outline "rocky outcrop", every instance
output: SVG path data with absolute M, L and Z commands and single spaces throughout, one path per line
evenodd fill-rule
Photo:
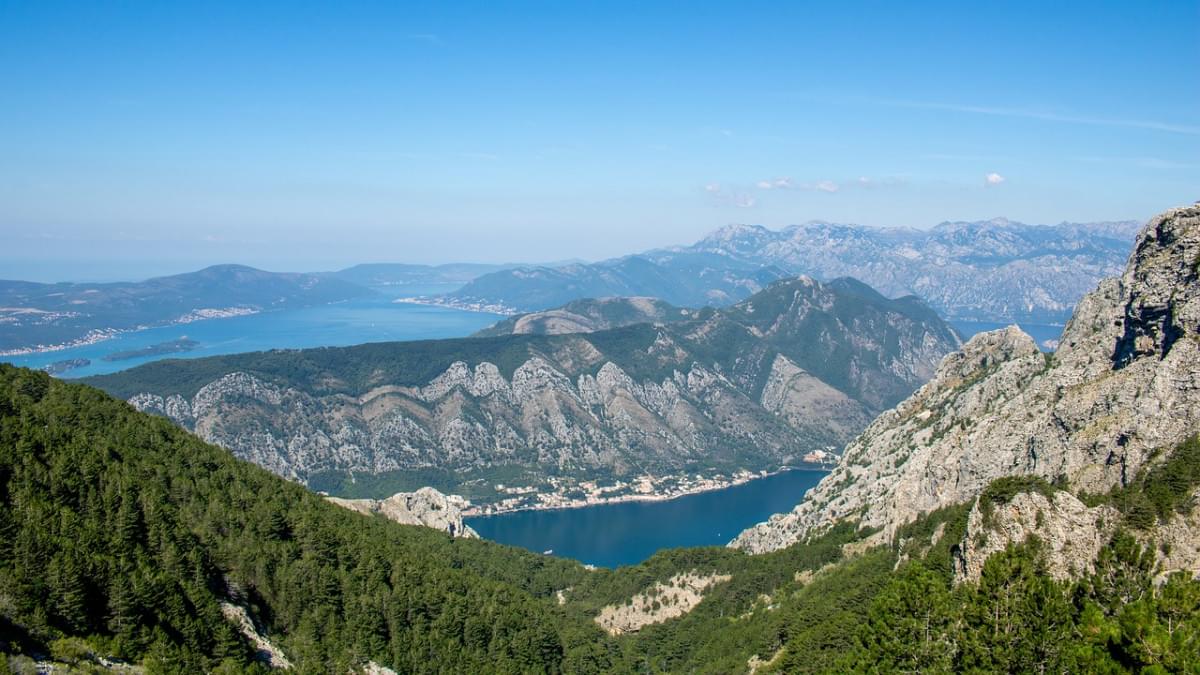
M 1041 542 L 1048 573 L 1056 579 L 1063 580 L 1080 576 L 1091 571 L 1092 563 L 1100 550 L 1110 539 L 1121 518 L 1117 510 L 1108 506 L 1089 508 L 1069 492 L 1056 490 L 1050 497 L 1036 492 L 1019 492 L 1006 503 L 986 505 L 982 500 L 976 502 L 969 515 L 966 533 L 957 550 L 955 575 L 956 581 L 979 581 L 985 561 L 994 553 L 1002 551 L 1010 544 L 1023 543 L 1033 536 Z
M 379 514 L 390 520 L 403 524 L 424 526 L 443 531 L 455 537 L 478 538 L 478 534 L 463 522 L 462 509 L 470 504 L 464 499 L 456 495 L 448 496 L 431 487 L 424 487 L 410 493 L 397 493 L 384 500 L 364 499 L 345 499 L 333 497 L 325 497 L 332 503 L 367 515 Z
M 649 625 L 663 622 L 685 615 L 703 600 L 705 591 L 713 585 L 731 580 L 732 576 L 719 574 L 701 575 L 694 571 L 675 575 L 666 582 L 658 582 L 646 590 L 634 596 L 623 604 L 605 606 L 594 620 L 611 635 L 620 635 L 634 633 Z
M 1167 522 L 1158 524 L 1150 533 L 1143 533 L 1141 537 L 1143 544 L 1150 546 L 1156 553 L 1160 570 L 1159 581 L 1173 571 L 1187 571 L 1194 577 L 1200 578 L 1200 490 L 1196 490 L 1190 497 L 1191 509 L 1185 513 L 1173 515 Z
M 258 630 L 244 606 L 222 601 L 220 605 L 223 616 L 237 627 L 239 631 L 254 648 L 256 653 L 256 659 L 273 669 L 290 670 L 293 666 L 287 658 L 283 651 Z
M 898 527 L 934 509 L 973 500 L 993 479 L 1011 475 L 1033 475 L 1096 494 L 1126 483 L 1162 448 L 1172 447 L 1200 429 L 1200 204 L 1168 211 L 1143 227 L 1122 277 L 1105 281 L 1080 302 L 1053 357 L 1039 354 L 1033 340 L 1014 327 L 976 336 L 958 352 L 944 358 L 933 379 L 901 404 L 881 415 L 845 449 L 839 466 L 793 511 L 743 532 L 731 545 L 756 553 L 782 548 L 845 518 L 879 529 L 876 541 L 889 540 Z

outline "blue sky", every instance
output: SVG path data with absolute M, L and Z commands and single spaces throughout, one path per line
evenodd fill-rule
M 1200 2 L 1110 3 L 429 3 L 138 3 L 0 2 L 0 248 L 0 277 L 153 273 L 233 260 L 278 269 L 317 269 L 380 260 L 413 262 L 596 259 L 695 239 L 731 221 L 778 227 L 814 219 L 926 227 L 941 221 L 1004 216 L 1033 223 L 1142 218 L 1200 195 Z

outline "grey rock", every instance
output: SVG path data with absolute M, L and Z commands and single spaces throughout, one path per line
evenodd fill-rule
M 431 487 L 423 487 L 414 492 L 401 492 L 382 500 L 366 499 L 345 499 L 333 497 L 325 497 L 331 503 L 365 514 L 379 514 L 391 520 L 402 524 L 424 526 L 446 532 L 452 536 L 466 538 L 479 538 L 478 534 L 463 522 L 462 509 L 470 504 L 459 496 L 448 496 Z
M 1200 204 L 1168 211 L 1149 222 L 1140 233 L 1123 276 L 1103 282 L 1080 302 L 1053 357 L 1038 354 L 1034 341 L 1014 327 L 980 335 L 943 360 L 932 380 L 895 408 L 881 415 L 845 449 L 840 464 L 791 513 L 781 514 L 740 534 L 730 545 L 758 553 L 786 547 L 843 519 L 858 519 L 863 525 L 881 528 L 875 540 L 888 541 L 898 527 L 940 507 L 971 501 L 994 479 L 1011 475 L 1035 475 L 1095 494 L 1130 481 L 1158 449 L 1171 448 L 1200 429 Z

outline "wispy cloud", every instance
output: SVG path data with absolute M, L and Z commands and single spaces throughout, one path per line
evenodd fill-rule
M 1084 125 L 1134 128 L 1189 135 L 1200 135 L 1200 126 L 1173 123 L 1154 120 L 1107 118 L 1068 114 L 1033 109 L 920 101 L 877 99 L 868 99 L 870 103 L 891 107 L 933 110 L 1039 120 Z
M 908 185 L 908 180 L 903 177 L 895 176 L 873 177 L 861 176 L 851 183 L 852 186 L 863 189 L 871 189 L 893 187 L 902 187 Z
M 704 191 L 714 202 L 732 205 L 741 208 L 752 208 L 757 205 L 757 198 L 750 194 L 741 190 L 734 188 L 727 188 L 718 183 L 709 183 L 704 186 Z
M 766 180 L 761 180 L 756 183 L 756 186 L 761 189 L 790 189 L 792 186 L 791 178 L 787 177 L 782 177 L 778 178 Z
M 1183 162 L 1154 157 L 1122 157 L 1100 156 L 1083 156 L 1072 158 L 1076 161 L 1095 163 L 1126 165 L 1142 168 L 1167 170 L 1184 169 L 1195 169 L 1200 168 L 1200 164 Z
M 896 187 L 906 185 L 907 181 L 901 178 L 891 176 L 876 178 L 860 176 L 855 179 L 843 181 L 828 179 L 797 183 L 788 177 L 783 177 L 760 180 L 755 183 L 755 187 L 761 190 L 790 190 L 820 192 L 831 194 L 839 192 L 845 188 L 872 189 L 886 187 Z
M 1002 184 L 1006 181 L 1005 177 L 995 172 L 991 172 L 986 175 L 984 179 L 985 186 L 991 187 L 992 186 L 997 186 Z

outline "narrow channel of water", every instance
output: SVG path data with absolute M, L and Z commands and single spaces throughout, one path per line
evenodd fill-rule
M 672 500 L 649 502 L 626 502 L 560 510 L 526 511 L 467 519 L 467 523 L 483 537 L 498 542 L 522 547 L 541 553 L 546 551 L 599 566 L 612 567 L 639 563 L 663 548 L 724 545 L 744 529 L 766 519 L 772 514 L 791 510 L 828 472 L 817 470 L 791 470 L 725 489 L 689 495 Z

